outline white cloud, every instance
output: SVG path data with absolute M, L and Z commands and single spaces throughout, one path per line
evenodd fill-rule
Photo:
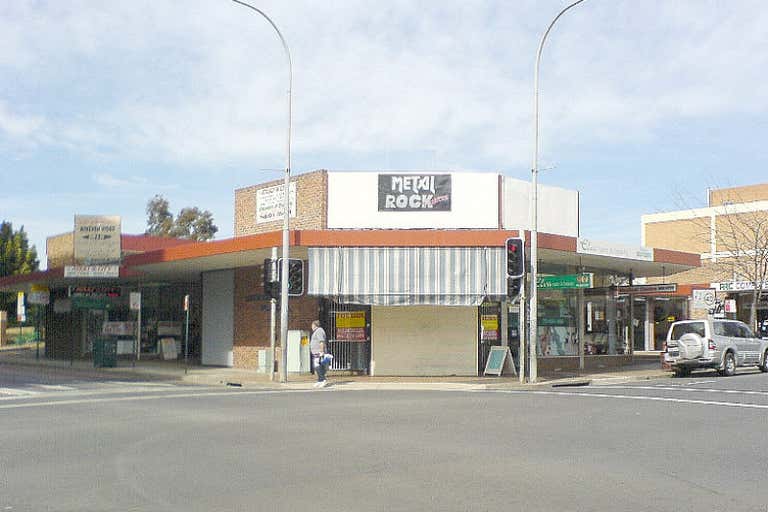
M 93 155 L 112 155 L 212 167 L 235 161 L 258 161 L 260 167 L 279 166 L 284 150 L 286 114 L 286 71 L 280 44 L 265 21 L 236 4 L 193 2 L 180 9 L 175 2 L 151 1 L 94 3 L 83 1 L 13 4 L 0 18 L 0 41 L 7 49 L 0 60 L 0 70 L 17 79 L 19 90 L 10 89 L 23 107 L 12 113 L 8 100 L 0 104 L 0 131 L 8 138 Z M 533 55 L 541 32 L 563 2 L 470 3 L 458 2 L 389 2 L 323 3 L 298 1 L 258 5 L 273 16 L 292 49 L 294 66 L 294 152 L 376 153 L 432 150 L 457 166 L 470 166 L 481 158 L 504 165 L 527 165 L 530 152 Z M 768 67 L 768 39 L 763 36 L 768 14 L 761 2 L 644 1 L 624 2 L 586 2 L 566 15 L 551 34 L 542 62 L 542 153 L 559 143 L 618 142 L 653 139 L 659 127 L 674 119 L 706 119 L 768 109 L 768 90 L 763 87 Z

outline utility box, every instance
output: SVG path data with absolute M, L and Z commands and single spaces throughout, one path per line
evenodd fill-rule
M 117 340 L 108 338 L 97 338 L 93 344 L 93 361 L 94 367 L 117 367 Z
M 302 330 L 289 330 L 287 337 L 287 346 L 288 350 L 287 365 L 287 371 L 294 373 L 309 373 L 310 367 L 309 332 Z

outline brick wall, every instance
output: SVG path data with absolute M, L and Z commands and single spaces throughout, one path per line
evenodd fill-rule
M 321 170 L 296 176 L 291 178 L 291 182 L 296 183 L 297 207 L 296 217 L 290 219 L 290 229 L 302 230 L 323 229 L 327 228 L 327 171 Z M 272 222 L 256 223 L 256 206 L 257 190 L 282 185 L 284 180 L 277 180 L 269 182 L 240 189 L 235 191 L 235 221 L 234 232 L 236 237 L 281 230 L 283 226 L 282 218 Z
M 710 217 L 701 217 L 694 220 L 678 220 L 648 223 L 643 226 L 645 236 L 644 240 L 645 246 L 650 247 L 697 253 L 707 253 L 711 250 L 710 241 Z
M 233 354 L 235 368 L 254 369 L 258 367 L 258 350 L 270 348 L 270 301 L 266 296 L 263 285 L 263 266 L 249 267 L 235 269 L 234 327 Z M 310 330 L 310 323 L 319 317 L 319 298 L 305 296 L 291 297 L 289 301 L 289 330 Z M 276 341 L 279 345 L 280 322 L 278 305 L 276 317 Z
M 741 203 L 764 200 L 768 200 L 768 184 L 757 184 L 748 186 L 718 189 L 709 190 L 709 206 L 720 206 L 727 202 L 736 204 Z

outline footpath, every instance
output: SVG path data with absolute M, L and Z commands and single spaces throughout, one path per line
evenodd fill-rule
M 309 374 L 289 374 L 286 384 L 270 380 L 270 375 L 252 370 L 192 365 L 181 361 L 169 361 L 147 360 L 133 361 L 120 359 L 116 368 L 95 368 L 90 360 L 67 361 L 47 359 L 42 356 L 38 357 L 34 346 L 22 348 L 3 348 L 0 352 L 0 373 L 5 365 L 38 368 L 42 371 L 87 378 L 166 381 L 196 385 L 241 387 L 254 389 L 312 389 L 316 376 Z M 474 377 L 451 376 L 441 377 L 377 377 L 354 375 L 331 371 L 328 375 L 329 387 L 342 387 L 346 389 L 372 390 L 487 390 L 530 389 L 540 387 L 581 386 L 592 384 L 607 384 L 646 380 L 671 377 L 671 373 L 661 369 L 658 359 L 640 358 L 636 362 L 622 367 L 584 373 L 572 372 L 557 372 L 540 376 L 536 383 L 521 383 L 518 377 L 513 375 Z

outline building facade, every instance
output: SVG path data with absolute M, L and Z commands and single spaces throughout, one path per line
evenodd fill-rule
M 702 266 L 668 277 L 676 282 L 714 290 L 716 294 L 716 312 L 750 323 L 753 304 L 756 314 L 752 326 L 768 336 L 768 291 L 768 269 L 768 183 L 734 188 L 713 189 L 708 191 L 708 203 L 706 207 L 652 214 L 641 216 L 643 244 L 700 254 Z M 702 317 L 710 313 L 710 307 L 693 307 L 693 300 L 688 298 L 691 317 Z M 720 311 L 727 306 L 729 311 Z
M 333 369 L 379 375 L 480 375 L 492 346 L 508 345 L 517 361 L 521 354 L 520 337 L 526 326 L 525 311 L 517 297 L 509 298 L 505 262 L 505 240 L 510 237 L 530 238 L 530 184 L 494 173 L 444 172 L 340 172 L 320 170 L 292 177 L 290 189 L 290 256 L 304 261 L 304 292 L 288 300 L 288 371 L 303 371 L 300 347 L 312 320 L 319 318 L 329 335 L 329 344 L 335 356 Z M 632 282 L 638 278 L 651 278 L 688 270 L 700 264 L 698 255 L 672 250 L 632 247 L 580 238 L 578 191 L 539 186 L 539 242 L 539 330 L 535 335 L 540 371 L 623 364 L 643 345 L 646 314 L 641 305 L 649 289 Z M 281 242 L 283 185 L 276 181 L 235 190 L 235 238 L 171 246 L 124 256 L 118 285 L 129 291 L 180 290 L 175 295 L 157 299 L 177 316 L 181 314 L 180 291 L 192 297 L 201 364 L 266 370 L 270 346 L 280 328 L 273 300 L 265 286 L 265 262 L 278 255 Z M 33 276 L 21 281 L 0 281 L 1 290 L 41 282 L 73 286 L 52 270 L 43 276 Z M 155 315 L 151 318 L 159 328 L 164 320 Z

